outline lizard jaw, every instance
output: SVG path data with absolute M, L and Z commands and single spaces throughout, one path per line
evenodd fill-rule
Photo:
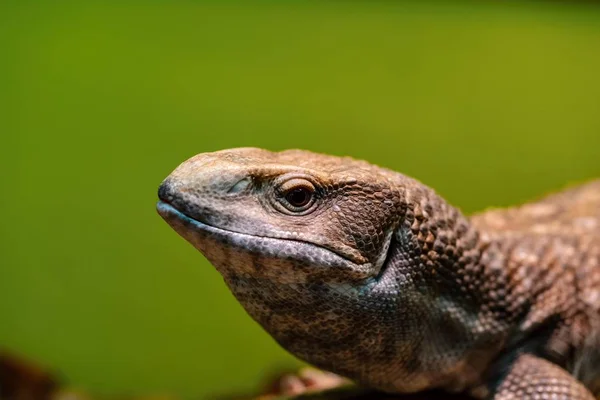
M 261 236 L 238 232 L 217 227 L 198 220 L 187 215 L 167 202 L 161 200 L 157 204 L 157 210 L 159 214 L 175 231 L 208 258 L 215 267 L 223 274 L 228 274 L 232 263 L 239 259 L 244 259 L 243 264 L 253 270 L 257 270 L 256 259 L 267 260 L 279 259 L 279 264 L 292 263 L 298 265 L 319 265 L 325 277 L 339 275 L 335 272 L 341 270 L 352 271 L 357 281 L 364 280 L 372 275 L 371 263 L 359 264 L 353 262 L 331 250 L 312 243 L 292 239 Z M 236 254 L 224 252 L 223 248 L 232 248 L 237 250 Z

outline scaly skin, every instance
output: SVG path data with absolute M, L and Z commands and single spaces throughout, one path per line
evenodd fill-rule
M 172 227 L 210 260 L 247 312 L 291 353 L 321 368 L 346 376 L 364 385 L 389 393 L 409 393 L 438 388 L 482 398 L 509 399 L 559 398 L 568 399 L 591 399 L 600 389 L 600 180 L 519 208 L 491 211 L 468 218 L 423 184 L 404 175 L 357 160 L 294 150 L 275 153 L 260 149 L 244 148 L 197 155 L 179 166 L 160 186 L 158 212 Z

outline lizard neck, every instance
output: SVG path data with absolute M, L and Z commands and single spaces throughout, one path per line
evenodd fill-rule
M 597 351 L 599 339 L 597 279 L 600 251 L 596 237 L 571 235 L 570 231 L 492 229 L 484 224 L 472 222 L 434 193 L 425 190 L 415 195 L 396 237 L 399 245 L 396 265 L 410 265 L 418 293 L 424 293 L 425 303 L 429 302 L 429 321 L 445 334 L 440 336 L 433 330 L 424 337 L 439 341 L 434 347 L 437 354 L 457 355 L 456 348 L 464 348 L 465 352 L 447 365 L 467 366 L 467 372 L 476 364 L 479 371 L 484 371 L 498 355 L 526 351 L 547 358 L 568 369 L 579 364 L 587 365 L 598 362 L 600 356 Z M 577 349 L 585 349 L 584 355 L 574 353 Z M 461 385 L 461 381 L 453 381 L 448 385 Z M 451 368 L 447 377 L 453 377 Z
M 414 346 L 423 374 L 427 371 L 438 371 L 427 376 L 430 385 L 442 386 L 449 390 L 462 390 L 477 385 L 482 373 L 502 349 L 513 327 L 512 321 L 504 318 L 509 312 L 504 294 L 508 289 L 508 280 L 504 269 L 495 263 L 497 253 L 503 250 L 495 247 L 487 235 L 479 231 L 458 209 L 452 206 L 427 187 L 422 186 L 406 193 L 407 206 L 391 247 L 387 267 L 381 280 L 385 282 L 404 280 L 410 280 L 397 294 L 399 308 L 412 303 L 406 312 L 419 317 L 414 324 L 399 325 Z

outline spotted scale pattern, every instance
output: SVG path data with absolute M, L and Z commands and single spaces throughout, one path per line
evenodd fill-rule
M 168 223 L 212 262 L 243 307 L 280 344 L 295 355 L 319 367 L 349 377 L 366 386 L 390 393 L 410 393 L 435 388 L 485 398 L 553 398 L 565 394 L 549 384 L 553 379 L 575 399 L 592 399 L 592 392 L 599 392 L 600 360 L 600 294 L 600 180 L 519 208 L 490 211 L 468 218 L 426 186 L 407 176 L 362 161 L 295 150 L 275 153 L 260 149 L 244 148 L 197 155 L 179 166 L 160 186 L 158 211 Z M 281 191 L 286 182 L 302 181 L 315 188 L 310 205 L 300 210 L 289 207 Z

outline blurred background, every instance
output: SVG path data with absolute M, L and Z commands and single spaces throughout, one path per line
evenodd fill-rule
M 276 345 L 242 310 L 208 262 L 164 223 L 154 210 L 158 183 L 183 160 L 197 153 L 244 145 L 273 149 L 300 148 L 365 159 L 419 178 L 468 213 L 488 207 L 516 204 L 578 181 L 600 176 L 600 4 L 580 2 L 390 1 L 205 2 L 182 1 L 56 2 L 4 1 L 0 3 L 0 160 L 2 174 L 0 238 L 0 350 L 23 356 L 57 372 L 66 382 L 97 396 L 168 394 L 182 398 L 213 398 L 216 394 L 252 392 L 270 372 L 301 365 Z

